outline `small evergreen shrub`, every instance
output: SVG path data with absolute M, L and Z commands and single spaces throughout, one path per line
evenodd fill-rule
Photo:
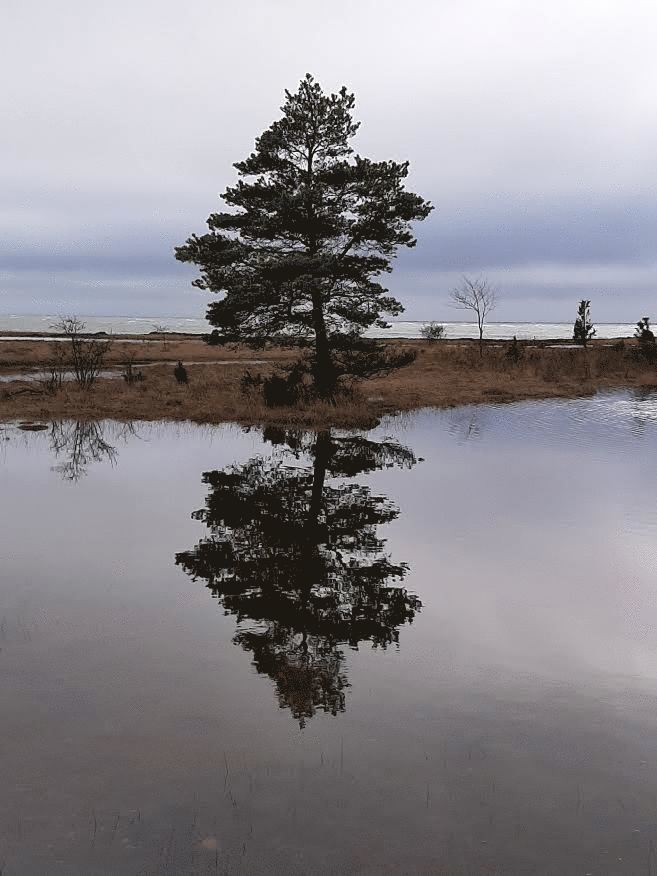
M 429 322 L 420 329 L 420 334 L 425 340 L 432 341 L 438 340 L 443 338 L 445 333 L 445 329 L 444 325 L 439 324 L 436 322 Z

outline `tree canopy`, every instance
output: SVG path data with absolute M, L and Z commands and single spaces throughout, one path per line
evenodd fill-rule
M 310 347 L 310 367 L 317 390 L 324 396 L 332 395 L 340 375 L 368 373 L 402 364 L 386 356 L 380 346 L 361 337 L 366 328 L 386 326 L 384 315 L 398 315 L 404 309 L 379 280 L 389 270 L 397 248 L 416 246 L 410 222 L 426 219 L 433 206 L 404 187 L 409 162 L 373 161 L 355 154 L 350 143 L 360 124 L 353 119 L 354 97 L 343 86 L 337 94 L 326 94 L 309 73 L 294 94 L 287 91 L 281 115 L 256 141 L 254 153 L 235 165 L 239 178 L 237 184 L 226 189 L 222 198 L 233 211 L 213 213 L 208 220 L 209 233 L 192 236 L 175 251 L 177 259 L 196 264 L 202 273 L 193 285 L 225 296 L 209 305 L 207 316 L 220 339 L 260 343 L 269 338 Z

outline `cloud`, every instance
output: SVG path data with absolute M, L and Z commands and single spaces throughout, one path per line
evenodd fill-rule
M 633 323 L 643 314 L 654 315 L 657 311 L 654 293 L 654 279 L 657 273 L 657 260 L 641 266 L 625 263 L 590 263 L 577 265 L 548 263 L 534 263 L 519 267 L 501 268 L 485 266 L 477 274 L 486 275 L 498 288 L 498 304 L 492 318 L 496 321 L 573 321 L 578 299 L 591 299 L 594 321 Z M 462 279 L 462 272 L 456 270 L 402 271 L 395 276 L 394 291 L 406 304 L 406 317 L 412 319 L 453 320 L 457 318 L 450 304 L 449 293 Z
M 651 304 L 652 257 L 657 241 L 657 176 L 656 7 L 642 0 L 624 6 L 615 0 L 537 3 L 520 0 L 407 0 L 402 9 L 388 0 L 322 3 L 317 0 L 255 0 L 239 5 L 200 0 L 191 5 L 169 0 L 91 4 L 76 0 L 61 4 L 11 0 L 4 5 L 0 50 L 0 76 L 12 85 L 0 93 L 3 133 L 0 143 L 0 269 L 13 278 L 0 283 L 0 309 L 23 312 L 31 295 L 43 302 L 56 286 L 58 301 L 80 303 L 73 277 L 86 285 L 86 313 L 120 313 L 122 307 L 201 313 L 201 299 L 188 285 L 191 274 L 172 260 L 172 247 L 203 227 L 206 216 L 218 206 L 217 193 L 235 180 L 232 164 L 250 152 L 255 137 L 277 116 L 285 87 L 293 88 L 306 70 L 314 73 L 328 90 L 344 83 L 356 93 L 361 129 L 355 145 L 363 155 L 411 160 L 410 186 L 433 201 L 437 210 L 418 232 L 418 248 L 402 256 L 390 285 L 410 303 L 408 315 L 433 315 L 435 280 L 452 272 L 491 270 L 516 291 L 515 276 L 541 265 L 527 297 L 510 295 L 524 317 L 571 318 L 567 296 L 584 286 L 566 278 L 594 264 L 597 286 L 620 291 L 608 307 L 643 309 Z M 164 277 L 162 299 L 150 293 Z M 131 299 L 119 292 L 133 279 Z

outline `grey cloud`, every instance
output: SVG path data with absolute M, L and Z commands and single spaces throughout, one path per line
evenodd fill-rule
M 492 210 L 474 205 L 449 213 L 439 208 L 419 233 L 420 243 L 410 257 L 417 267 L 474 271 L 492 267 L 499 268 L 545 262 L 568 264 L 635 262 L 642 263 L 652 261 L 657 253 L 657 201 L 629 198 L 625 203 L 603 202 L 594 203 L 528 204 L 510 203 Z
M 410 186 L 435 203 L 437 210 L 418 232 L 419 247 L 399 258 L 389 285 L 408 305 L 408 317 L 441 316 L 443 280 L 464 271 L 490 271 L 504 286 L 519 318 L 570 318 L 570 295 L 587 287 L 578 270 L 591 265 L 597 287 L 619 292 L 605 308 L 648 307 L 652 301 L 651 266 L 657 243 L 655 102 L 657 9 L 647 0 L 624 7 L 615 0 L 537 3 L 520 0 L 409 0 L 402 7 L 387 0 L 322 3 L 317 0 L 253 0 L 239 5 L 202 0 L 190 5 L 171 0 L 91 4 L 76 0 L 61 5 L 27 0 L 5 3 L 0 41 L 0 74 L 10 86 L 0 93 L 3 128 L 0 158 L 0 310 L 18 312 L 53 298 L 91 313 L 202 313 L 204 299 L 188 286 L 193 274 L 173 261 L 172 247 L 203 227 L 207 214 L 218 206 L 217 193 L 234 180 L 233 162 L 249 154 L 255 137 L 277 116 L 285 87 L 292 88 L 306 71 L 314 72 L 328 90 L 344 84 L 355 91 L 362 126 L 355 146 L 363 155 L 411 160 Z

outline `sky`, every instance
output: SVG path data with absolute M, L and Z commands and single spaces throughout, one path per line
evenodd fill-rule
M 353 147 L 368 158 L 410 160 L 408 187 L 434 203 L 432 216 L 416 227 L 418 246 L 399 255 L 387 285 L 406 307 L 405 319 L 461 319 L 449 305 L 449 292 L 463 274 L 487 276 L 499 288 L 498 320 L 572 320 L 578 298 L 591 298 L 593 320 L 633 322 L 646 313 L 657 319 L 657 8 L 653 0 L 404 0 L 323 0 L 196 0 L 192 3 L 168 0 L 0 0 L 0 113 L 0 313 L 75 313 L 83 315 L 203 316 L 210 294 L 193 288 L 194 268 L 175 261 L 172 250 L 192 233 L 203 233 L 208 214 L 223 207 L 218 194 L 237 179 L 233 164 L 251 153 L 255 138 L 279 116 L 285 88 L 293 90 L 308 71 L 330 92 L 344 85 L 356 94 L 356 116 L 362 123 Z

